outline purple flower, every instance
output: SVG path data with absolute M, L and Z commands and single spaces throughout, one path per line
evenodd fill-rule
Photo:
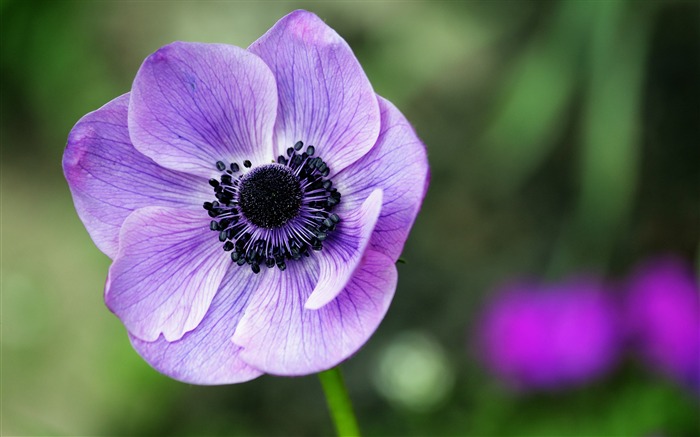
M 488 367 L 513 387 L 525 389 L 551 389 L 574 385 L 590 380 L 608 369 L 615 360 L 618 352 L 618 341 L 613 306 L 600 282 L 589 278 L 576 278 L 558 284 L 546 285 L 524 282 L 508 284 L 498 289 L 485 310 L 478 333 L 481 352 Z
M 285 16 L 247 50 L 227 45 L 176 42 L 161 48 L 144 61 L 129 92 L 82 118 L 71 131 L 62 163 L 79 215 L 97 246 L 112 259 L 105 290 L 106 305 L 124 322 L 134 347 L 156 370 L 183 381 L 201 384 L 222 384 L 247 381 L 262 374 L 303 375 L 331 368 L 362 347 L 384 316 L 397 286 L 396 262 L 425 195 L 428 170 L 425 149 L 408 122 L 392 104 L 376 95 L 348 44 L 316 16 L 303 10 Z
M 684 384 L 700 389 L 700 294 L 697 283 L 690 270 L 681 260 L 669 256 L 650 260 L 640 266 L 628 281 L 625 312 L 628 332 L 634 345 L 638 348 L 643 358 L 653 367 Z

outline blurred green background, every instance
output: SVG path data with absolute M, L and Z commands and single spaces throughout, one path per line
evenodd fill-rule
M 102 291 L 109 261 L 92 243 L 76 214 L 60 165 L 67 134 L 78 118 L 130 89 L 131 82 L 144 57 L 173 40 L 220 42 L 246 47 L 286 13 L 300 7 L 317 13 L 349 42 L 378 92 L 402 109 L 427 145 L 433 174 L 430 190 L 405 251 L 397 296 L 377 334 L 344 367 L 362 429 L 368 435 L 405 435 L 690 436 L 700 434 L 698 397 L 627 358 L 612 374 L 587 386 L 555 393 L 514 394 L 484 370 L 470 342 L 472 325 L 491 286 L 514 276 L 529 275 L 554 280 L 583 269 L 618 279 L 649 254 L 672 252 L 697 262 L 700 213 L 700 3 L 693 1 L 402 2 L 1 1 L 2 175 L 2 435 L 227 435 L 326 435 L 333 432 L 317 378 L 262 377 L 247 384 L 202 388 L 172 381 L 151 369 L 131 348 L 121 323 L 103 306 Z M 398 375 L 393 363 L 410 356 L 413 367 Z

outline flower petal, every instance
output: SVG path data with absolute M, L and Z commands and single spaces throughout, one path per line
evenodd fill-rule
M 252 292 L 257 289 L 261 281 L 261 275 L 254 275 L 250 269 L 240 267 L 236 265 L 231 265 L 205 317 L 195 329 L 187 333 L 178 341 L 168 342 L 162 336 L 153 342 L 146 342 L 130 335 L 132 344 L 139 354 L 158 371 L 173 378 L 184 382 L 202 385 L 213 385 L 239 383 L 253 379 L 262 374 L 259 370 L 251 367 L 239 358 L 240 347 L 235 345 L 231 339 Z
M 273 157 L 272 134 L 277 106 L 277 98 L 275 80 L 269 68 L 258 57 L 243 49 L 229 45 L 175 42 L 161 48 L 146 59 L 138 72 L 133 84 L 129 114 L 129 128 L 134 146 L 163 166 L 200 175 L 208 178 L 219 174 L 215 165 L 217 161 L 240 163 L 247 159 L 256 164 L 270 161 Z
M 371 237 L 379 216 L 382 204 L 382 190 L 374 190 L 360 207 L 343 216 L 336 230 L 330 235 L 324 248 L 318 255 L 319 267 L 319 279 L 313 291 L 305 304 L 305 309 L 318 309 L 334 299 L 343 289 L 350 279 L 360 262 Z
M 291 13 L 280 20 L 264 35 L 250 46 L 248 50 L 258 55 L 270 66 L 276 78 L 279 97 L 278 115 L 275 127 L 275 142 L 278 154 L 284 154 L 286 149 L 300 140 L 307 144 L 314 145 L 318 153 L 328 164 L 332 172 L 337 172 L 359 159 L 370 149 L 377 139 L 380 121 L 378 103 L 370 83 L 349 46 L 338 34 L 314 14 L 299 10 Z
M 63 169 L 72 194 L 77 212 L 98 248 L 111 258 L 116 256 L 118 248 L 119 229 L 126 218 L 133 210 L 147 206 L 191 207 L 212 197 L 206 180 L 190 175 L 163 168 L 135 149 L 130 142 L 127 121 L 129 95 L 125 94 L 81 118 L 71 131 L 63 158 Z
M 134 211 L 125 221 L 121 230 L 119 252 L 110 269 L 107 281 L 105 298 L 107 305 L 121 320 L 131 334 L 145 341 L 155 341 L 162 332 L 167 341 L 175 341 L 196 327 L 204 317 L 228 267 L 231 262 L 219 245 L 214 234 L 209 231 L 209 218 L 202 212 L 159 207 L 149 207 Z
M 396 261 L 400 255 L 410 230 L 419 210 L 427 189 L 429 178 L 429 171 L 425 147 L 408 122 L 395 106 L 379 96 L 381 112 L 382 126 L 377 144 L 361 159 L 332 179 L 343 196 L 339 208 L 343 210 L 357 208 L 374 189 L 381 188 L 384 192 L 384 198 L 379 219 L 370 243 L 370 248 L 384 253 Z
M 376 329 L 383 318 L 393 297 L 397 282 L 397 272 L 393 261 L 379 252 L 367 251 L 360 266 L 346 288 L 329 304 L 318 310 L 306 310 L 302 306 L 315 282 L 313 270 L 301 263 L 290 263 L 286 272 L 268 271 L 259 290 L 252 296 L 244 316 L 239 323 L 233 338 L 233 342 L 243 347 L 240 357 L 249 364 L 265 372 L 280 375 L 303 375 L 318 372 L 333 367 L 357 351 L 368 339 Z

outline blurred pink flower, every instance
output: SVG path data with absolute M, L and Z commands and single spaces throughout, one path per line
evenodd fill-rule
M 661 372 L 685 384 L 700 388 L 700 295 L 697 282 L 688 266 L 682 260 L 672 257 L 663 257 L 650 260 L 640 266 L 628 281 L 625 305 L 626 326 L 633 346 L 638 348 L 640 354 L 647 363 Z
M 535 388 L 554 389 L 583 383 L 596 377 L 610 368 L 618 356 L 620 343 L 617 333 L 614 307 L 601 282 L 592 278 L 575 278 L 561 283 L 544 285 L 524 282 L 510 283 L 498 289 L 486 309 L 478 332 L 481 349 L 488 368 L 515 388 L 531 389 Z

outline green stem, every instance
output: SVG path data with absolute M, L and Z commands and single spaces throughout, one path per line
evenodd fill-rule
M 326 397 L 327 402 L 338 436 L 343 437 L 360 436 L 359 428 L 355 417 L 350 399 L 339 367 L 334 368 L 318 374 Z

